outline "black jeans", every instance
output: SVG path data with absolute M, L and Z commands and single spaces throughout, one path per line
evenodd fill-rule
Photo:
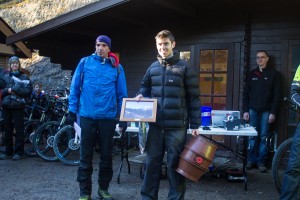
M 4 129 L 6 150 L 5 152 L 7 155 L 11 155 L 15 154 L 22 155 L 24 154 L 24 109 L 11 109 L 3 108 Z M 13 145 L 13 131 L 15 128 L 15 145 Z
M 158 200 L 158 193 L 160 182 L 160 177 L 165 151 L 167 152 L 167 171 L 169 183 L 169 187 L 168 200 L 183 200 L 185 195 L 186 185 L 185 179 L 183 176 L 176 172 L 178 166 L 180 153 L 183 151 L 186 141 L 186 137 L 187 133 L 186 129 L 162 129 L 156 126 L 150 126 L 145 149 L 146 153 L 146 167 L 145 174 L 141 191 L 142 199 L 145 200 Z
M 113 175 L 112 162 L 112 156 L 113 138 L 116 125 L 115 120 L 109 119 L 94 120 L 89 118 L 81 117 L 80 119 L 81 133 L 80 156 L 80 163 L 78 171 L 77 180 L 79 182 L 80 190 L 80 196 L 85 195 L 90 195 L 92 190 L 92 184 L 91 177 L 93 170 L 92 159 L 93 161 L 93 154 L 96 143 L 99 142 L 100 159 L 99 166 L 98 182 L 99 186 L 103 189 L 108 189 L 111 180 Z

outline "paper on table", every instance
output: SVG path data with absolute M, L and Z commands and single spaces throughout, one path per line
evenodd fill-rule
M 79 143 L 81 136 L 81 128 L 75 121 L 74 123 L 74 128 L 76 133 L 75 134 L 75 139 L 74 143 L 77 143 L 75 144 Z

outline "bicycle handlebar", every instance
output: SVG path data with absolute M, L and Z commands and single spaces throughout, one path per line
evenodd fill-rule
M 297 111 L 298 109 L 299 111 L 299 106 L 294 102 L 290 99 L 286 97 L 284 97 L 284 101 L 289 104 L 287 105 L 289 109 Z

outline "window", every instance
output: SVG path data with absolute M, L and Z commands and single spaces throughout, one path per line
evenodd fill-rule
M 199 78 L 200 80 L 199 85 L 201 105 L 204 106 L 209 106 L 215 109 L 221 110 L 230 109 L 238 109 L 239 93 L 239 80 L 240 74 L 239 63 L 232 62 L 239 59 L 234 59 L 234 55 L 235 56 L 239 57 L 239 54 L 235 55 L 233 54 L 235 47 L 233 44 L 229 43 L 227 44 L 201 44 L 189 46 L 176 46 L 180 53 L 180 58 L 185 60 L 189 62 L 191 66 L 199 68 L 195 70 L 199 73 Z M 241 47 L 237 46 L 236 48 L 238 49 Z
M 180 51 L 180 58 L 188 62 L 190 61 L 190 51 Z
M 227 86 L 227 80 L 228 50 L 223 50 L 211 49 L 209 50 L 200 50 L 200 62 L 199 66 L 200 72 L 200 91 L 201 105 L 206 106 L 212 106 L 213 109 L 218 110 L 223 110 L 226 108 Z

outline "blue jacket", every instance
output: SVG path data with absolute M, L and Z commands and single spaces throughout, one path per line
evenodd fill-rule
M 117 67 L 113 67 L 110 59 L 103 59 L 94 53 L 90 56 L 81 59 L 76 69 L 71 82 L 69 101 L 69 111 L 80 115 L 81 116 L 93 119 L 116 119 L 120 114 L 122 103 L 122 99 L 127 97 L 127 89 L 124 71 L 121 65 Z

